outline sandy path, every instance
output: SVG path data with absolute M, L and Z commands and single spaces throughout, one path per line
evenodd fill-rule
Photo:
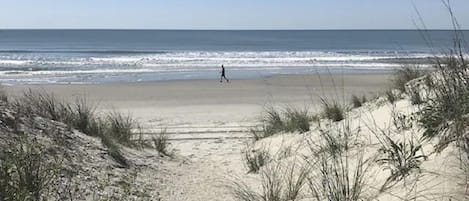
M 177 154 L 178 161 L 166 164 L 164 168 L 169 172 L 173 172 L 173 175 L 165 175 L 168 181 L 161 192 L 161 196 L 170 200 L 178 201 L 195 200 L 211 200 L 218 201 L 233 200 L 226 186 L 232 175 L 240 175 L 245 170 L 241 158 L 241 152 L 247 143 L 251 141 L 248 137 L 248 127 L 244 126 L 211 124 L 191 127 L 187 126 L 171 127 L 167 130 L 170 136 L 171 142 L 171 146 Z

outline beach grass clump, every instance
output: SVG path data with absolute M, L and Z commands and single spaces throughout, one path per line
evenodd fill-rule
M 455 52 L 443 59 L 437 59 L 435 66 L 435 75 L 430 78 L 429 82 L 432 87 L 427 87 L 427 94 L 430 94 L 427 103 L 419 113 L 420 117 L 419 121 L 424 129 L 424 137 L 427 139 L 438 137 L 438 143 L 435 147 L 437 151 L 441 151 L 451 143 L 455 142 L 462 148 L 469 137 L 468 133 L 469 117 L 469 67 L 467 62 L 464 57 L 462 52 Z
M 283 131 L 285 127 L 285 122 L 284 122 L 280 112 L 274 108 L 270 107 L 265 109 L 265 115 L 263 119 L 262 120 L 264 124 L 263 126 L 263 130 L 264 136 L 262 137 L 267 137 Z
M 102 143 L 107 149 L 108 154 L 113 158 L 115 162 L 117 162 L 120 166 L 124 168 L 127 168 L 131 165 L 123 154 L 120 147 L 118 146 L 120 146 L 116 140 L 112 138 L 108 135 L 102 135 L 100 138 Z
M 96 107 L 93 105 L 89 104 L 86 98 L 77 98 L 74 103 L 68 104 L 63 104 L 68 112 L 63 113 L 68 116 L 63 117 L 63 121 L 71 126 L 76 129 L 82 132 L 91 136 L 99 136 L 102 131 L 99 128 L 99 121 L 95 111 Z
M 13 104 L 15 105 L 17 109 L 25 115 L 30 116 L 34 116 L 34 115 L 42 117 L 56 121 L 63 121 L 71 118 L 66 118 L 71 114 L 68 114 L 69 108 L 60 101 L 52 94 L 47 93 L 43 91 L 39 92 L 31 90 L 24 92 L 22 96 L 16 99 Z
M 165 128 L 156 136 L 157 137 L 152 138 L 153 144 L 153 146 L 159 153 L 164 155 L 165 156 L 172 157 L 173 155 L 173 154 L 170 149 L 169 144 L 169 138 Z
M 424 71 L 417 65 L 403 65 L 402 67 L 394 71 L 393 76 L 391 80 L 391 88 L 400 90 L 402 92 L 406 92 L 406 84 L 410 81 L 423 76 L 424 75 Z
M 411 104 L 414 105 L 420 105 L 424 103 L 424 100 L 423 100 L 421 95 L 420 94 L 419 90 L 415 89 L 411 89 L 408 93 L 409 93 L 410 97 Z
M 364 199 L 364 189 L 366 188 L 368 175 L 368 168 L 373 160 L 365 159 L 365 148 L 353 137 L 359 134 L 352 132 L 346 125 L 344 129 L 334 128 L 320 131 L 320 135 L 321 139 L 310 139 L 307 141 L 313 157 L 303 156 L 301 160 L 288 160 L 287 162 L 272 160 L 261 169 L 259 171 L 261 184 L 259 189 L 247 185 L 241 181 L 235 181 L 230 188 L 234 196 L 237 200 L 248 201 L 257 201 L 274 200 L 283 201 L 298 200 L 302 198 L 310 198 L 317 201 L 328 200 L 334 200 L 338 201 L 347 200 L 356 201 Z
M 21 140 L 13 144 L 9 144 L 7 149 L 0 152 L 0 200 L 10 201 L 31 200 L 45 200 L 45 194 L 49 192 L 50 185 L 58 175 L 60 167 L 58 162 L 46 160 L 45 157 L 45 148 L 34 142 L 28 142 L 22 138 Z
M 299 165 L 296 163 L 287 164 L 275 163 L 277 164 L 268 165 L 259 172 L 261 179 L 261 189 L 258 191 L 249 186 L 245 183 L 241 181 L 235 181 L 230 185 L 228 187 L 236 200 L 243 201 L 291 201 L 298 200 L 301 196 L 302 190 L 305 186 L 310 169 L 305 166 Z
M 251 133 L 254 139 L 257 140 L 271 136 L 278 133 L 285 132 L 298 132 L 302 133 L 306 132 L 310 130 L 310 121 L 311 119 L 306 109 L 300 109 L 292 107 L 287 107 L 282 111 L 279 110 L 273 107 L 266 107 L 263 116 L 261 119 L 262 125 L 262 129 L 259 131 L 251 128 Z
M 271 159 L 269 154 L 265 149 L 261 149 L 255 150 L 249 149 L 245 151 L 243 159 L 248 169 L 248 173 L 258 173 L 261 168 L 262 167 L 268 163 Z
M 381 156 L 376 162 L 391 171 L 391 175 L 387 178 L 380 191 L 383 191 L 393 186 L 399 182 L 403 180 L 413 172 L 415 171 L 419 171 L 421 165 L 423 161 L 427 159 L 427 156 L 423 154 L 422 149 L 422 145 L 416 142 L 412 139 L 404 139 L 401 143 L 387 136 L 385 136 L 384 142 L 379 150 Z
M 28 90 L 21 96 L 15 99 L 12 104 L 21 113 L 26 116 L 38 116 L 56 121 L 62 122 L 73 128 L 74 128 L 88 135 L 95 136 L 99 136 L 98 132 L 95 128 L 98 118 L 95 112 L 95 107 L 87 102 L 85 98 L 79 98 L 73 103 L 69 103 L 58 99 L 52 94 L 42 91 L 36 91 Z
M 284 110 L 285 122 L 285 131 L 289 132 L 293 132 L 297 131 L 301 133 L 302 133 L 306 132 L 310 130 L 310 118 L 306 109 L 300 109 L 292 107 L 288 107 Z
M 329 102 L 323 99 L 322 102 L 322 108 L 324 117 L 333 121 L 336 122 L 343 120 L 345 117 L 345 109 L 336 101 Z
M 389 103 L 394 104 L 398 99 L 399 101 L 399 98 L 397 94 L 393 90 L 389 89 L 390 90 L 386 90 L 385 93 L 384 91 L 386 99 Z
M 352 146 L 352 137 L 359 134 L 353 132 L 346 126 L 342 129 L 320 130 L 321 139 L 318 147 L 316 142 L 309 142 L 311 150 L 315 153 L 315 157 L 312 157 L 309 162 L 311 169 L 315 170 L 313 174 L 308 177 L 308 185 L 311 193 L 310 197 L 317 201 L 326 200 L 333 200 L 340 201 L 344 200 L 351 201 L 363 200 L 363 192 L 366 185 L 367 171 L 370 164 L 370 160 L 364 158 L 365 149 L 361 145 Z
M 136 122 L 132 117 L 131 115 L 126 115 L 119 112 L 114 111 L 107 114 L 105 118 L 106 124 L 107 126 L 105 135 L 107 135 L 112 139 L 116 140 L 119 143 L 125 145 L 133 145 L 132 138 L 133 134 L 132 130 L 137 127 Z
M 138 128 L 138 123 L 131 115 L 127 115 L 117 112 L 111 112 L 106 115 L 101 116 L 96 113 L 96 106 L 91 104 L 84 98 L 79 98 L 73 103 L 59 100 L 52 94 L 42 91 L 43 92 L 29 90 L 15 100 L 12 104 L 17 110 L 27 117 L 38 116 L 67 124 L 68 126 L 88 135 L 101 138 L 103 145 L 107 147 L 110 155 L 123 166 L 129 166 L 120 150 L 119 144 L 127 146 L 134 146 L 135 144 L 132 139 L 134 129 Z
M 367 102 L 367 99 L 365 95 L 364 94 L 361 98 L 354 94 L 355 95 L 352 95 L 351 99 L 352 107 L 354 108 L 358 108 L 362 106 L 363 104 Z

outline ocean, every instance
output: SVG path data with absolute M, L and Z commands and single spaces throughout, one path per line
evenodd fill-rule
M 234 79 L 255 78 L 283 74 L 334 73 L 376 73 L 390 71 L 407 63 L 421 63 L 424 67 L 430 65 L 429 58 L 452 47 L 453 31 L 418 31 L 404 30 L 400 31 L 330 30 L 317 31 L 303 30 L 222 31 L 196 30 L 0 30 L 0 83 L 9 85 L 20 84 L 68 84 L 134 82 L 193 79 L 219 79 L 220 64 L 225 66 L 228 78 Z M 464 35 L 469 35 L 469 31 L 464 31 Z

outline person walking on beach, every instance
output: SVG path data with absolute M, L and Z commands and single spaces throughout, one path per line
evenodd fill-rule
M 229 82 L 229 79 L 227 79 L 225 73 L 225 69 L 223 65 L 221 65 L 221 71 L 220 84 L 223 80 L 223 78 L 227 81 L 225 82 Z

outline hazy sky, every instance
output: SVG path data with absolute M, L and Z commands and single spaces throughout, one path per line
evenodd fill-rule
M 0 0 L 0 28 L 96 28 L 137 29 L 416 29 L 414 22 L 419 20 L 412 4 L 412 0 Z M 440 0 L 413 0 L 429 29 L 442 29 L 451 28 L 450 18 L 448 14 Z M 469 0 L 451 0 L 453 9 L 463 28 L 469 28 Z

